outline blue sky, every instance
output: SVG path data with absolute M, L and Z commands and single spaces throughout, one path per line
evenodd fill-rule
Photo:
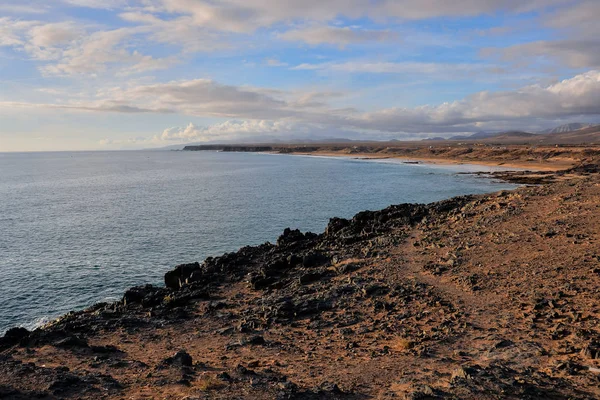
M 597 0 L 300 0 L 6 0 L 0 4 L 0 151 L 148 148 L 188 142 L 293 140 L 298 138 L 415 139 L 489 130 L 520 129 L 534 131 L 569 122 L 600 122 L 600 28 L 596 20 L 600 10 Z

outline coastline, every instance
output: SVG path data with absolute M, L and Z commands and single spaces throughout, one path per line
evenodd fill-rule
M 69 398 L 144 397 L 179 398 L 188 396 L 274 398 L 337 398 L 415 396 L 455 397 L 469 399 L 533 396 L 537 398 L 580 396 L 599 397 L 595 371 L 600 365 L 595 292 L 600 282 L 598 260 L 588 256 L 595 246 L 600 218 L 597 213 L 600 179 L 597 166 L 565 181 L 485 195 L 464 196 L 426 205 L 404 204 L 373 212 L 362 212 L 349 220 L 333 218 L 322 235 L 286 230 L 276 243 L 247 248 L 199 263 L 182 265 L 165 275 L 165 287 L 142 286 L 129 289 L 117 303 L 98 304 L 80 312 L 71 313 L 37 331 L 11 330 L 0 342 L 0 394 L 18 396 L 48 395 Z
M 262 153 L 334 157 L 346 157 L 362 159 L 392 159 L 408 163 L 425 163 L 435 165 L 474 165 L 526 170 L 539 173 L 563 172 L 582 164 L 592 164 L 600 162 L 600 147 L 595 145 L 541 145 L 474 143 L 458 143 L 390 142 L 354 142 L 350 143 L 288 144 L 234 145 L 201 145 L 184 147 L 183 151 L 258 152 Z
M 465 162 L 460 160 L 445 158 L 412 158 L 401 156 L 384 156 L 367 153 L 361 153 L 345 154 L 337 152 L 325 152 L 321 151 L 309 152 L 279 152 L 271 151 L 267 152 L 257 152 L 258 154 L 285 155 L 308 157 L 343 158 L 366 161 L 391 160 L 406 164 L 415 164 L 444 167 L 470 166 L 469 170 L 457 172 L 459 174 L 465 174 L 485 176 L 505 182 L 522 185 L 527 184 L 533 185 L 550 183 L 559 180 L 569 179 L 578 175 L 576 161 L 558 163 L 554 162 L 544 166 L 538 165 L 533 169 L 530 164 L 522 162 L 503 162 L 484 160 L 480 160 L 476 162 Z
M 507 168 L 512 170 L 516 169 L 533 171 L 554 172 L 562 170 L 566 170 L 575 166 L 576 162 L 569 162 L 542 164 L 538 162 L 527 162 L 523 161 L 517 162 L 511 162 L 487 160 L 467 161 L 459 160 L 448 158 L 437 158 L 415 157 L 388 155 L 374 155 L 370 153 L 364 153 L 342 154 L 338 152 L 309 152 L 305 153 L 299 152 L 288 153 L 271 152 L 271 154 L 299 155 L 306 156 L 315 156 L 334 157 L 358 159 L 371 160 L 382 160 L 389 159 L 398 160 L 409 164 L 416 163 L 435 165 L 466 165 Z
M 279 218 L 291 220 L 290 224 L 279 226 L 282 228 L 291 225 L 304 231 L 320 232 L 325 226 L 330 216 L 335 215 L 347 218 L 360 210 L 369 209 L 379 209 L 388 205 L 399 203 L 403 199 L 410 199 L 415 202 L 426 202 L 448 198 L 465 193 L 469 193 L 469 188 L 465 191 L 448 188 L 448 192 L 455 192 L 446 194 L 446 190 L 442 189 L 447 180 L 443 178 L 439 180 L 440 190 L 431 198 L 417 196 L 405 197 L 404 193 L 408 191 L 413 192 L 410 187 L 401 183 L 406 181 L 404 170 L 411 175 L 422 176 L 417 179 L 435 180 L 437 176 L 444 176 L 453 175 L 449 179 L 473 188 L 477 193 L 490 192 L 502 189 L 512 189 L 515 185 L 505 185 L 501 182 L 481 177 L 459 176 L 461 171 L 468 171 L 464 169 L 447 169 L 443 167 L 436 170 L 419 166 L 407 168 L 398 163 L 388 160 L 382 160 L 387 166 L 373 167 L 383 162 L 364 162 L 360 161 L 349 163 L 343 160 L 332 160 L 326 163 L 342 174 L 347 170 L 358 171 L 367 171 L 364 184 L 360 184 L 359 174 L 352 178 L 353 183 L 336 189 L 346 191 L 342 196 L 350 197 L 357 200 L 351 202 L 350 208 L 340 208 L 333 202 L 331 208 L 327 203 L 319 205 L 320 210 L 310 211 L 318 215 L 317 218 L 307 217 L 303 220 L 319 221 L 318 225 L 306 222 L 295 223 L 294 219 L 290 219 L 290 214 L 286 213 Z M 161 268 L 156 268 L 152 276 L 133 281 L 126 282 L 127 276 L 136 276 L 142 263 L 128 258 L 128 254 L 121 255 L 118 249 L 112 248 L 104 252 L 105 257 L 131 265 L 128 270 L 122 268 L 123 279 L 116 281 L 110 276 L 113 269 L 122 272 L 118 268 L 112 267 L 104 268 L 94 267 L 96 277 L 102 290 L 106 295 L 95 297 L 91 293 L 88 297 L 75 301 L 62 299 L 71 299 L 71 296 L 59 295 L 52 297 L 55 292 L 51 281 L 45 285 L 43 292 L 39 293 L 28 290 L 28 286 L 24 285 L 18 292 L 27 292 L 40 297 L 40 307 L 31 307 L 31 302 L 15 300 L 4 307 L 5 312 L 0 316 L 0 336 L 4 335 L 7 329 L 17 325 L 32 330 L 72 310 L 78 310 L 100 301 L 113 301 L 121 296 L 126 289 L 134 284 L 148 283 L 159 284 L 162 280 L 162 276 L 166 270 L 181 262 L 203 259 L 202 255 L 218 255 L 225 251 L 233 251 L 253 240 L 251 244 L 257 244 L 267 240 L 273 241 L 281 232 L 277 229 L 272 229 L 258 238 L 262 241 L 257 240 L 258 235 L 254 236 L 247 236 L 248 240 L 242 238 L 230 247 L 222 248 L 211 251 L 200 251 L 210 241 L 205 240 L 191 252 L 192 256 L 185 256 L 171 255 L 160 258 Z M 252 163 L 264 163 L 284 166 L 290 164 L 285 158 L 269 157 L 260 153 L 245 155 L 230 154 L 228 157 L 226 153 L 222 155 L 227 159 L 234 159 L 247 160 Z M 82 239 L 90 243 L 94 243 L 98 249 L 103 248 L 103 236 L 94 239 L 93 232 L 88 236 L 85 231 L 80 231 L 66 248 L 72 251 L 77 249 L 78 240 Z M 82 293 L 86 295 L 89 285 L 94 284 L 94 279 L 91 278 L 74 283 L 70 290 L 74 297 Z M 201 154 L 186 153 L 173 154 L 161 153 L 171 158 L 183 160 L 182 165 L 188 165 L 187 159 L 201 159 L 206 158 Z M 320 162 L 306 159 L 304 160 L 290 160 L 294 164 L 305 165 L 313 170 L 319 168 Z M 394 188 L 386 183 L 392 182 L 389 169 L 394 169 L 398 180 Z M 45 261 L 47 265 L 53 265 L 52 250 L 48 248 L 49 252 L 45 254 Z M 378 176 L 383 173 L 385 180 L 377 179 L 382 190 L 380 192 L 378 185 L 372 185 L 373 176 Z M 359 190 L 367 197 L 371 193 L 378 193 L 372 198 L 347 194 L 355 192 Z M 148 260 L 158 259 L 150 257 L 152 249 L 139 255 Z M 14 310 L 23 310 L 22 317 L 12 318 Z M 268 201 L 278 205 L 277 193 Z M 168 246 L 172 254 L 178 252 L 177 246 Z M 33 263 L 25 261 L 20 263 L 26 269 Z M 205 154 L 210 159 L 220 154 Z M 130 159 L 132 155 L 123 154 L 122 158 Z M 360 189 L 373 186 L 375 191 Z M 39 269 L 37 277 L 44 274 L 43 269 Z M 106 279 L 97 277 L 106 274 L 110 275 Z M 314 203 L 304 200 L 299 200 L 305 204 Z M 238 223 L 237 219 L 229 222 L 234 225 Z M 185 235 L 178 239 L 185 243 Z M 88 214 L 87 220 L 91 220 L 93 214 Z M 137 155 L 145 159 L 144 152 Z M 135 218 L 128 223 L 137 223 Z M 325 183 L 332 178 L 324 178 Z M 219 240 L 217 235 L 213 240 Z M 201 209 L 208 209 L 204 205 Z M 154 216 L 148 220 L 155 220 Z M 104 265 L 100 261 L 97 265 Z M 436 175 L 430 177 L 430 173 Z M 190 216 L 185 219 L 194 218 Z M 251 230 L 248 235 L 252 234 Z

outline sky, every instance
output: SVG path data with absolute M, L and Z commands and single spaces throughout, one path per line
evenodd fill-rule
M 342 138 L 380 140 L 411 140 L 485 131 L 521 130 L 536 131 L 571 122 L 600 122 L 600 0 L 59 0 L 0 0 L 0 151 L 114 150 L 160 147 L 182 143 Z

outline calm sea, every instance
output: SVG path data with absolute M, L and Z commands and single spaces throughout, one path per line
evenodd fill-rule
M 455 174 L 473 167 L 438 167 L 391 162 L 243 153 L 137 151 L 120 152 L 0 153 L 0 334 L 10 327 L 20 325 L 30 328 L 71 310 L 80 309 L 100 301 L 118 299 L 128 287 L 146 283 L 161 284 L 164 272 L 180 263 L 197 261 L 242 247 L 275 240 L 285 227 L 299 228 L 304 231 L 322 232 L 331 216 L 350 217 L 361 210 L 376 209 L 404 202 L 430 202 L 464 194 L 491 192 L 514 187 L 505 183 L 496 183 L 480 177 Z

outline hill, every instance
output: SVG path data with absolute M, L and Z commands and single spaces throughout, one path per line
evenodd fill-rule
M 571 124 L 566 124 L 553 128 L 547 129 L 539 132 L 537 133 L 546 134 L 553 134 L 570 132 L 591 127 L 594 124 L 580 123 L 569 123 Z

